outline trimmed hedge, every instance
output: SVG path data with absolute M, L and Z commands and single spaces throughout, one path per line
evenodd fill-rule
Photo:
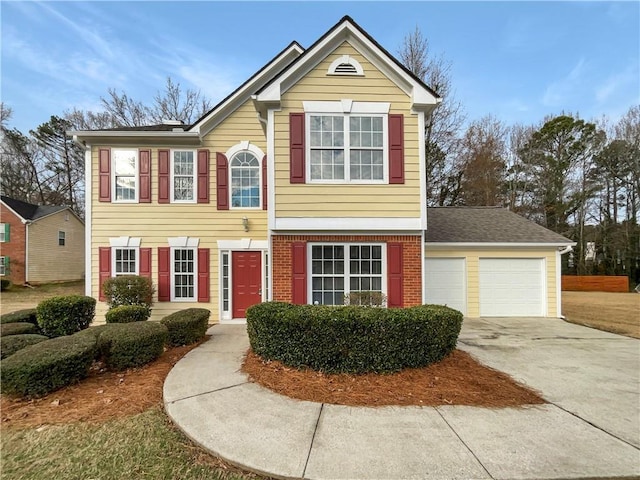
M 0 324 L 22 322 L 26 322 L 38 325 L 37 321 L 36 308 L 26 309 L 16 311 L 9 313 L 4 314 L 0 316 Z
M 148 306 L 138 305 L 122 305 L 113 308 L 108 311 L 105 316 L 106 320 L 106 323 L 128 323 L 148 320 L 151 314 L 151 310 Z
M 306 367 L 329 373 L 395 372 L 405 368 L 421 367 L 441 360 L 455 348 L 463 317 L 459 311 L 444 306 L 432 305 L 393 309 L 352 306 L 333 307 L 329 306 L 295 305 L 278 302 L 269 302 L 255 305 L 247 309 L 247 329 L 252 350 L 264 359 L 277 360 L 296 368 Z
M 136 275 L 124 275 L 106 279 L 101 287 L 107 303 L 111 309 L 123 305 L 143 305 L 151 308 L 153 302 L 153 296 L 155 289 L 150 278 Z
M 54 297 L 43 301 L 36 307 L 37 315 L 37 320 L 42 333 L 50 337 L 57 337 L 72 334 L 87 328 L 93 320 L 95 313 L 96 300 L 92 297 L 76 295 Z
M 131 323 L 110 324 L 98 333 L 98 346 L 99 354 L 104 360 L 108 368 L 118 370 L 142 366 L 156 359 L 163 353 L 168 334 L 166 326 L 155 322 L 135 322 Z
M 0 337 L 10 336 L 14 335 L 31 334 L 36 334 L 40 333 L 38 328 L 34 325 L 30 323 L 24 322 L 17 322 L 15 323 L 8 323 L 0 324 Z
M 32 397 L 41 396 L 65 386 L 76 382 L 87 376 L 95 354 L 96 342 L 94 337 L 89 335 L 71 335 L 47 340 L 24 348 L 0 362 L 0 379 L 2 383 L 3 393 L 19 395 L 25 397 Z
M 33 345 L 48 340 L 48 337 L 36 334 L 21 334 L 17 335 L 13 335 L 0 338 L 0 359 L 6 358 L 12 355 L 18 351 L 30 345 Z
M 210 311 L 202 308 L 190 308 L 184 310 L 178 311 L 163 318 L 160 323 L 166 326 L 168 330 L 168 341 L 170 345 L 175 346 L 189 345 L 198 341 L 205 336 L 208 326 L 208 322 L 210 315 Z

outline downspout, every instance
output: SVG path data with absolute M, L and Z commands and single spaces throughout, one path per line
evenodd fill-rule
M 562 304 L 561 300 L 562 294 L 561 281 L 561 257 L 565 254 L 570 252 L 574 249 L 572 245 L 569 245 L 564 248 L 556 251 L 556 270 L 557 308 L 557 316 L 562 319 L 566 319 L 562 313 Z
M 28 263 L 29 255 L 29 227 L 31 223 L 30 221 L 24 221 L 25 227 L 25 276 L 24 283 L 29 285 L 29 261 Z

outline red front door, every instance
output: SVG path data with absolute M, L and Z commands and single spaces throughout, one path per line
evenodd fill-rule
M 232 311 L 233 318 L 245 318 L 247 308 L 262 301 L 262 289 L 261 285 L 262 279 L 261 256 L 261 252 L 232 252 Z

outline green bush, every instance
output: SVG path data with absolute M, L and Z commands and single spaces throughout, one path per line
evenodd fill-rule
M 143 305 L 149 307 L 153 306 L 153 295 L 155 291 L 152 281 L 148 277 L 133 275 L 125 275 L 107 279 L 103 284 L 102 288 L 106 301 L 110 308 L 117 307 L 123 305 Z
M 0 324 L 8 323 L 25 322 L 31 323 L 37 325 L 37 321 L 36 308 L 26 309 L 4 314 L 0 316 Z
M 160 322 L 168 328 L 168 341 L 170 345 L 175 346 L 188 345 L 196 342 L 205 336 L 208 326 L 208 322 L 210 315 L 210 311 L 202 308 L 190 308 L 176 312 L 165 317 Z
M 0 337 L 25 334 L 36 334 L 40 333 L 37 327 L 31 323 L 23 322 L 18 322 L 14 323 L 8 323 L 0 324 Z
M 251 306 L 247 311 L 247 329 L 252 350 L 264 359 L 277 360 L 296 368 L 306 367 L 330 373 L 346 372 L 353 373 L 378 372 L 392 372 L 407 368 L 421 367 L 442 359 L 455 348 L 463 317 L 461 313 L 448 307 L 432 305 L 394 309 L 348 306 L 340 307 L 301 305 L 271 302 Z
M 6 279 L 0 279 L 0 291 L 4 291 L 9 289 L 10 288 L 12 284 L 10 280 Z
M 387 298 L 384 293 L 376 291 L 354 291 L 344 296 L 344 305 L 351 305 L 374 306 L 383 307 L 387 305 Z
M 24 348 L 0 362 L 0 379 L 2 383 L 3 393 L 32 397 L 41 396 L 65 386 L 76 382 L 87 376 L 95 354 L 96 342 L 94 337 L 89 335 L 71 335 L 47 340 Z
M 37 306 L 37 320 L 42 333 L 50 337 L 55 337 L 69 335 L 88 328 L 95 315 L 95 310 L 96 300 L 92 297 L 76 295 L 54 297 L 43 301 Z
M 48 340 L 48 337 L 36 334 L 20 334 L 18 335 L 13 335 L 0 338 L 0 358 L 3 359 L 12 355 L 18 351 L 28 346 Z
M 99 354 L 104 360 L 108 368 L 115 370 L 122 370 L 144 365 L 156 359 L 163 353 L 168 334 L 166 326 L 155 322 L 132 322 L 134 323 L 108 324 L 105 329 L 100 332 L 98 339 L 98 346 Z
M 121 305 L 110 309 L 105 316 L 107 324 L 114 323 L 127 323 L 141 321 L 146 321 L 150 317 L 151 311 L 149 307 L 142 305 Z

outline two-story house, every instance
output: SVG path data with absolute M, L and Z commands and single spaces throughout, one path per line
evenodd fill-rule
M 529 243 L 510 238 L 484 245 L 481 236 L 470 242 L 434 241 L 435 255 L 429 249 L 425 159 L 425 121 L 441 98 L 412 74 L 350 18 L 345 17 L 306 50 L 295 41 L 192 126 L 174 122 L 149 127 L 69 132 L 86 148 L 87 294 L 100 297 L 100 285 L 108 276 L 132 274 L 150 275 L 157 287 L 156 319 L 176 310 L 192 306 L 210 308 L 214 321 L 243 321 L 247 306 L 266 300 L 319 304 L 341 304 L 349 292 L 374 291 L 385 293 L 389 307 L 409 306 L 428 302 L 452 304 L 470 315 L 482 314 L 478 270 L 483 257 L 534 259 L 535 294 L 536 308 L 519 314 L 558 315 L 557 249 L 571 242 L 516 216 L 527 228 L 540 234 Z M 499 268 L 486 278 L 509 283 L 521 268 Z M 447 284 L 444 276 L 456 277 L 450 287 L 460 289 L 454 295 L 438 286 Z M 514 215 L 502 210 L 491 221 Z M 104 313 L 104 304 L 99 304 L 98 313 Z

